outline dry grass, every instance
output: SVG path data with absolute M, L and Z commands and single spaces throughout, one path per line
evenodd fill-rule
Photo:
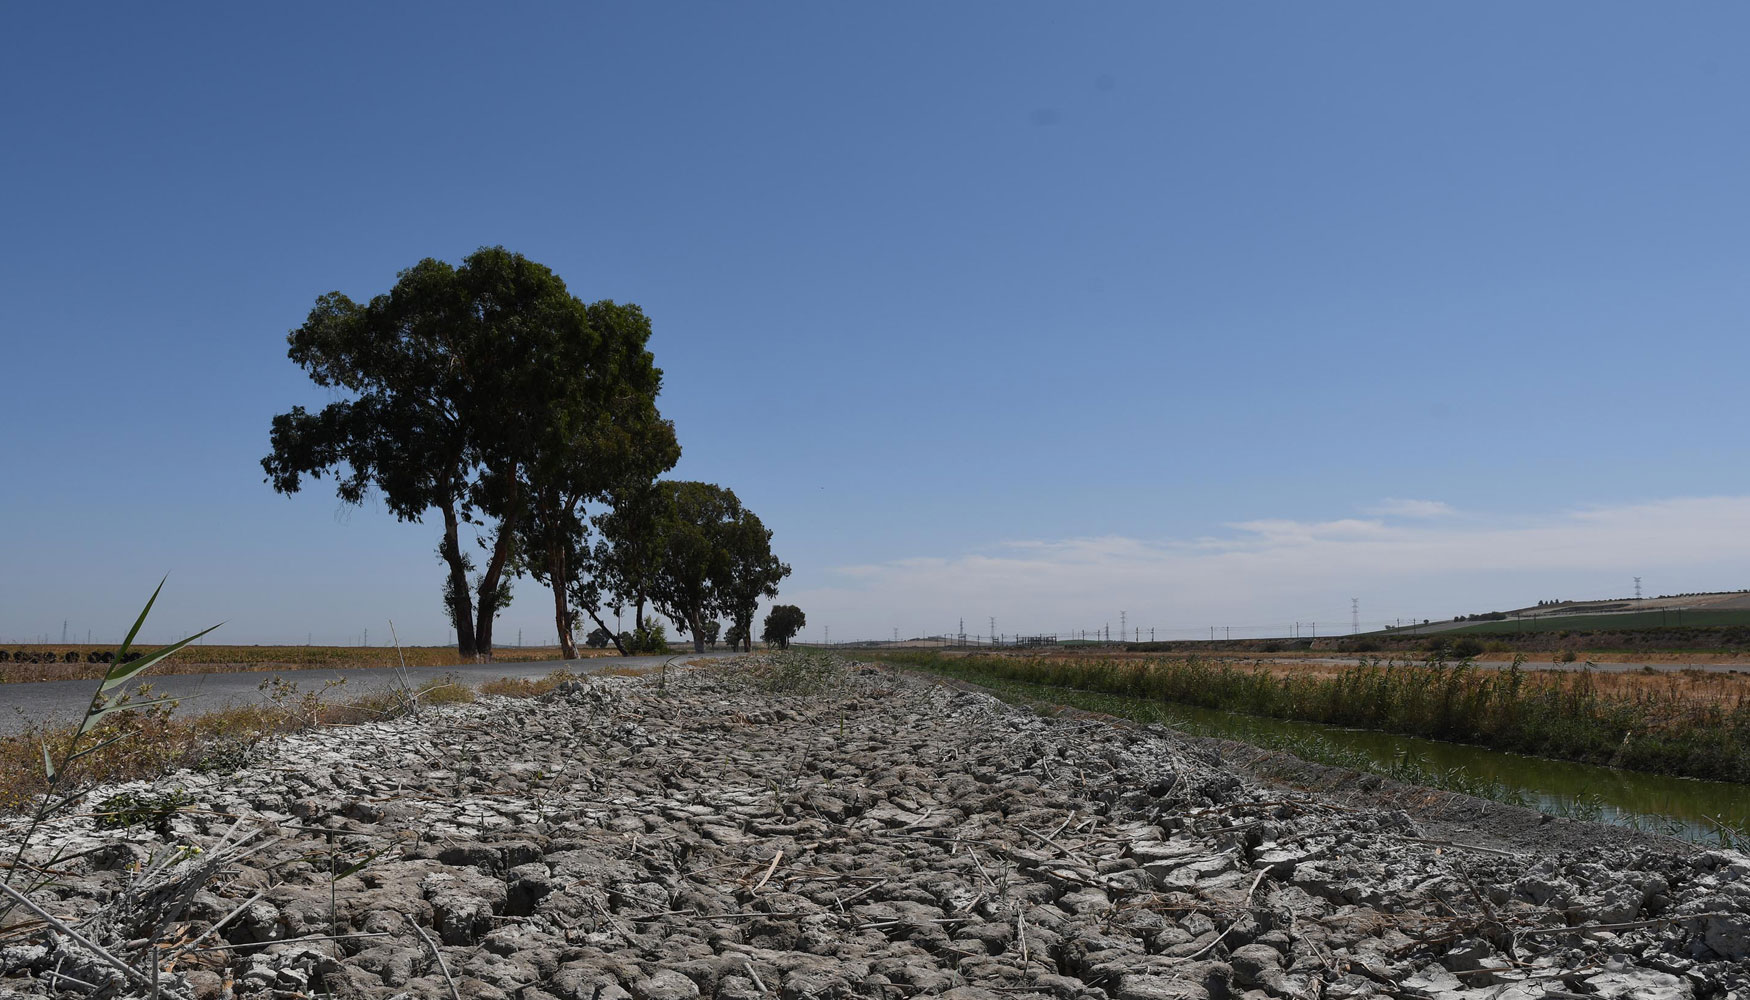
M 1697 669 L 1617 671 L 1597 670 L 1587 672 L 1583 661 L 1551 667 L 1547 661 L 1535 664 L 1544 668 L 1526 673 L 1527 690 L 1567 686 L 1577 673 L 1588 673 L 1590 684 L 1599 697 L 1632 702 L 1660 702 L 1733 709 L 1750 698 L 1750 668 L 1738 673 Z M 1354 668 L 1356 662 L 1329 660 L 1329 654 L 1308 654 L 1300 656 L 1216 657 L 1202 662 L 1265 670 L 1277 678 L 1335 680 Z M 1120 661 L 1144 664 L 1197 658 L 1158 653 L 1123 653 L 1100 655 L 1074 653 L 1019 657 L 1030 662 L 1073 665 L 1101 662 Z M 1511 663 L 1477 662 L 1474 669 L 1485 672 L 1506 670 Z M 1394 662 L 1412 667 L 1426 661 L 1399 655 Z M 1376 662 L 1385 663 L 1394 659 L 1382 654 Z
M 1750 677 L 1696 670 L 1611 673 L 1580 669 L 1525 671 L 1437 661 L 1370 661 L 1349 665 L 1168 657 L 1099 659 L 1073 656 L 957 656 L 899 651 L 882 657 L 979 683 L 991 678 L 1461 742 L 1520 752 L 1657 773 L 1750 783 Z
M 152 669 L 155 674 L 190 674 L 248 672 L 281 672 L 307 669 L 388 667 L 400 665 L 394 647 L 258 646 L 189 645 Z M 1 645 L 9 660 L 0 664 L 0 683 L 93 679 L 102 677 L 108 665 L 83 662 L 90 653 L 112 651 L 114 647 L 102 645 Z M 453 647 L 402 647 L 408 667 L 443 667 L 464 665 Z M 560 659 L 560 648 L 554 647 L 501 647 L 495 651 L 495 662 L 534 662 Z M 17 662 L 19 651 L 45 660 L 50 653 L 57 662 Z M 616 655 L 611 651 L 580 649 L 580 657 Z M 79 662 L 64 662 L 68 652 L 77 654 Z
M 551 692 L 564 682 L 580 676 L 561 668 L 541 678 L 517 678 L 505 677 L 479 684 L 477 691 L 481 694 L 520 698 L 532 698 Z M 603 674 L 619 668 L 610 667 L 603 670 Z
M 115 737 L 121 738 L 70 766 L 59 784 L 59 789 L 153 777 L 181 766 L 221 773 L 246 766 L 253 749 L 262 739 L 319 725 L 354 725 L 399 716 L 405 712 L 404 700 L 394 692 L 383 692 L 343 701 L 328 701 L 322 691 L 298 691 L 295 685 L 275 677 L 274 701 L 195 715 L 174 715 L 168 705 L 107 715 L 85 738 L 93 746 Z M 45 744 L 53 751 L 68 744 L 78 723 L 40 724 L 0 738 L 0 814 L 26 811 L 49 787 L 42 769 L 42 749 Z M 474 701 L 474 690 L 447 677 L 419 689 L 421 704 L 449 704 Z M 142 685 L 134 697 L 139 700 L 150 696 L 150 685 Z
M 1590 671 L 1590 683 L 1600 697 L 1629 701 L 1666 701 L 1690 705 L 1734 708 L 1750 696 L 1750 673 L 1728 673 L 1695 669 L 1614 672 Z M 1346 664 L 1291 662 L 1263 659 L 1255 663 L 1279 677 L 1294 676 L 1334 680 L 1352 667 Z M 1526 683 L 1532 689 L 1569 684 L 1575 673 L 1585 671 L 1582 663 L 1527 673 Z M 1481 670 L 1500 670 L 1506 667 L 1479 662 L 1476 667 Z

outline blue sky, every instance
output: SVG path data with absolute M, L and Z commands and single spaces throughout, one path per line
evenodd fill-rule
M 284 335 L 325 291 L 372 296 L 417 260 L 500 243 L 554 267 L 580 296 L 641 303 L 685 453 L 676 475 L 730 485 L 766 521 L 795 572 L 784 592 L 837 636 L 927 633 L 999 617 L 999 631 L 1093 628 L 1125 609 L 1131 622 L 1159 628 L 1347 619 L 1352 595 L 1369 621 L 1627 592 L 1636 574 L 1655 592 L 1750 586 L 1744 382 L 1750 309 L 1750 65 L 1741 56 L 1750 10 L 1730 4 L 1584 4 L 715 5 L 11 6 L 1 15 L 0 420 L 0 640 L 117 631 L 163 572 L 173 575 L 156 625 L 166 634 L 226 619 L 229 642 L 379 639 L 391 617 L 413 641 L 443 641 L 433 525 L 399 525 L 378 508 L 340 509 L 331 494 L 274 495 L 257 467 L 273 413 L 326 400 L 285 357 Z M 545 593 L 526 581 L 499 634 L 549 640 Z

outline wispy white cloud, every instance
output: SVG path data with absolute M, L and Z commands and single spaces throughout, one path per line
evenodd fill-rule
M 912 634 L 951 629 L 962 614 L 981 631 L 989 615 L 1016 632 L 1098 626 L 1124 609 L 1132 622 L 1156 627 L 1289 622 L 1318 617 L 1347 629 L 1350 596 L 1361 597 L 1364 619 L 1446 616 L 1556 597 L 1616 596 L 1629 590 L 1631 576 L 1643 575 L 1667 592 L 1750 586 L 1750 497 L 1697 497 L 1584 508 L 1544 515 L 1342 519 L 1326 521 L 1264 519 L 1229 524 L 1225 533 L 1196 538 L 1153 540 L 1119 536 L 1013 541 L 986 551 L 842 567 L 826 582 L 784 595 L 807 610 L 811 622 L 833 625 L 834 635 L 882 635 L 895 625 Z M 1444 504 L 1418 500 L 1417 510 L 1449 509 Z
M 1378 504 L 1363 509 L 1364 513 L 1379 516 L 1387 516 L 1409 518 L 1430 518 L 1450 516 L 1458 513 L 1453 507 L 1442 501 L 1418 499 L 1387 498 Z

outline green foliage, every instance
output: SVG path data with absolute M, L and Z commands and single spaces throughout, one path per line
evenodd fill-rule
M 804 613 L 799 607 L 792 605 L 775 605 L 765 618 L 762 641 L 782 649 L 788 649 L 791 639 L 806 626 L 806 618 Z
M 1425 651 L 1445 659 L 1472 659 L 1486 651 L 1481 641 L 1471 637 L 1455 637 L 1447 635 L 1440 635 L 1427 640 L 1423 647 Z
M 628 655 L 666 654 L 670 652 L 665 627 L 652 619 L 639 628 L 621 633 L 621 644 Z
M 102 829 L 123 829 L 138 826 L 150 827 L 167 839 L 170 835 L 168 820 L 182 807 L 192 803 L 193 799 L 180 789 L 170 792 L 156 794 L 148 792 L 122 793 L 110 797 L 98 803 L 94 814 L 96 826 Z
M 740 624 L 732 623 L 725 632 L 724 640 L 731 649 L 739 648 L 747 644 L 747 629 Z
M 762 690 L 778 694 L 817 695 L 834 691 L 843 686 L 849 676 L 849 664 L 842 658 L 824 650 L 792 649 L 735 662 L 747 664 L 743 675 Z
M 637 508 L 644 516 L 633 532 L 622 531 L 618 514 L 606 521 L 614 537 L 635 542 L 650 554 L 642 561 L 616 552 L 609 561 L 619 566 L 635 565 L 643 574 L 637 582 L 657 609 L 693 635 L 695 650 L 703 651 L 705 622 L 724 614 L 747 635 L 760 598 L 776 596 L 778 582 L 791 571 L 770 550 L 771 533 L 752 512 L 745 509 L 732 491 L 714 484 L 685 481 L 658 482 L 654 495 L 641 501 Z
M 52 754 L 46 741 L 40 744 L 45 791 L 37 801 L 24 830 L 17 836 L 15 849 L 0 881 L 11 887 L 21 872 L 38 873 L 26 876 L 26 894 L 46 885 L 65 848 L 59 849 L 44 863 L 24 865 L 25 851 L 44 821 L 81 801 L 88 790 L 75 786 L 71 767 L 129 737 L 128 724 L 142 718 L 141 709 L 154 708 L 156 720 L 162 721 L 175 700 L 168 698 L 133 699 L 126 691 L 147 669 L 218 627 L 214 626 L 169 645 L 142 655 L 131 653 L 131 648 L 162 589 L 162 579 L 115 653 L 114 662 L 99 681 L 83 718 L 71 733 L 58 757 Z M 0 926 L 5 926 L 15 903 L 0 903 Z M 101 721 L 105 730 L 96 732 Z
M 270 453 L 261 463 L 269 481 L 278 492 L 297 493 L 304 477 L 334 476 L 341 501 L 357 504 L 375 493 L 402 520 L 418 521 L 435 509 L 445 522 L 439 553 L 449 569 L 444 595 L 462 655 L 491 656 L 493 623 L 502 608 L 505 581 L 522 570 L 549 578 L 555 588 L 563 639 L 568 558 L 583 545 L 580 504 L 628 478 L 652 478 L 679 457 L 672 429 L 654 410 L 661 374 L 644 348 L 650 326 L 636 306 L 601 302 L 586 307 L 551 270 L 500 247 L 487 247 L 454 266 L 430 258 L 401 273 L 393 289 L 362 305 L 337 292 L 320 297 L 303 325 L 289 334 L 289 356 L 317 382 L 342 396 L 315 414 L 298 407 L 273 418 Z M 473 579 L 460 537 L 465 527 L 478 527 L 486 561 Z
M 598 627 L 588 634 L 585 641 L 586 646 L 592 649 L 602 649 L 607 647 L 613 640 L 606 628 Z

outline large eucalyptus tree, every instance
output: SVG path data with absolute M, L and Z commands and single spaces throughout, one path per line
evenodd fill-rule
M 393 289 L 361 305 L 336 291 L 320 298 L 303 325 L 289 334 L 289 355 L 316 383 L 345 394 L 314 414 L 299 406 L 273 418 L 270 454 L 261 462 L 275 490 L 298 492 L 303 476 L 334 475 L 342 501 L 362 504 L 374 489 L 399 519 L 417 522 L 436 509 L 445 523 L 439 553 L 448 570 L 443 590 L 462 656 L 491 659 L 493 622 L 508 599 L 508 579 L 526 568 L 553 582 L 561 642 L 568 638 L 567 557 L 585 543 L 581 505 L 617 482 L 655 477 L 679 458 L 672 427 L 655 411 L 661 376 L 645 346 L 650 326 L 637 307 L 604 302 L 587 307 L 546 267 L 497 246 L 471 253 L 458 267 L 430 258 L 401 273 Z M 465 526 L 477 529 L 485 565 L 471 578 L 473 561 L 461 538 Z

